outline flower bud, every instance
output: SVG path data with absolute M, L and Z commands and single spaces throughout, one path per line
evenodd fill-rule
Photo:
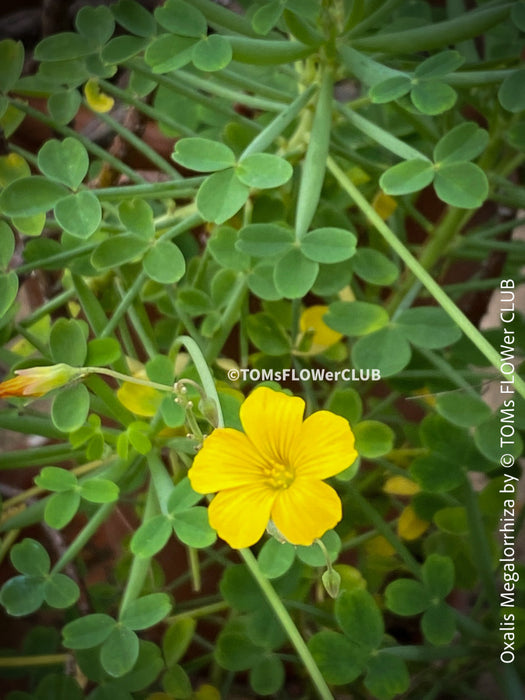
M 56 365 L 46 366 L 40 366 L 31 368 L 16 370 L 15 377 L 0 383 L 0 398 L 21 397 L 39 397 L 44 395 L 56 388 L 66 385 L 72 381 L 80 378 L 83 374 L 83 369 L 61 363 Z
M 338 596 L 341 582 L 341 577 L 339 573 L 333 569 L 327 569 L 322 576 L 322 582 L 325 589 L 329 596 L 335 599 Z

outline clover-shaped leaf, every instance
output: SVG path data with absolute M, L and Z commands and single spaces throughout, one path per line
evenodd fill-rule
M 50 572 L 50 560 L 46 551 L 40 543 L 30 538 L 26 538 L 21 542 L 13 546 L 10 556 L 12 564 L 21 574 L 10 579 L 3 585 L 0 591 L 0 601 L 10 615 L 21 616 L 35 612 L 45 602 L 52 607 L 61 609 L 69 607 L 75 603 L 80 594 L 77 584 L 67 576 L 58 572 Z
M 216 540 L 216 534 L 209 524 L 207 509 L 201 506 L 194 507 L 203 497 L 192 489 L 189 479 L 185 476 L 173 489 L 167 498 L 165 512 L 155 516 L 142 524 L 134 534 L 131 541 L 131 549 L 134 554 L 140 557 L 148 557 L 152 556 L 164 547 L 172 532 L 185 544 L 192 547 L 199 548 L 210 546 Z
M 35 483 L 41 488 L 55 492 L 47 501 L 44 512 L 44 518 L 48 525 L 57 529 L 61 529 L 70 522 L 79 508 L 82 498 L 93 503 L 108 503 L 117 500 L 119 493 L 119 488 L 115 483 L 109 480 L 97 477 L 84 479 L 80 484 L 75 474 L 68 470 L 55 467 L 44 467 L 41 472 L 35 479 Z
M 254 153 L 241 159 L 236 167 L 236 174 L 240 181 L 249 186 L 262 189 L 268 188 L 279 187 L 288 181 L 292 175 L 293 170 L 291 165 L 284 159 L 272 154 L 262 153 Z
M 448 644 L 456 632 L 454 611 L 444 602 L 444 598 L 450 593 L 454 584 L 454 565 L 449 557 L 431 553 L 421 568 L 421 581 L 410 579 L 397 579 L 388 585 L 385 592 L 385 598 L 386 606 L 393 612 L 402 616 L 411 616 L 423 613 L 421 620 L 421 628 L 428 641 L 436 645 Z
M 419 78 L 441 78 L 456 70 L 465 62 L 464 56 L 456 50 L 445 50 L 426 59 L 415 68 L 414 75 Z
M 122 624 L 135 631 L 146 629 L 155 625 L 165 618 L 169 613 L 171 609 L 171 603 L 168 595 L 164 593 L 153 593 L 141 597 L 134 600 L 127 605 L 121 615 L 119 621 Z
M 182 138 L 176 143 L 172 158 L 179 164 L 187 168 L 200 172 L 213 172 L 222 170 L 232 167 L 235 163 L 235 155 L 229 147 L 222 143 L 214 140 L 197 137 Z
M 480 127 L 474 122 L 469 121 L 458 125 L 445 134 L 438 142 L 434 150 L 434 161 L 441 164 L 446 163 L 471 161 L 480 155 L 484 150 L 488 144 L 489 138 L 488 132 Z
M 335 617 L 344 634 L 330 630 L 324 630 L 314 635 L 308 642 L 309 649 L 326 679 L 333 684 L 341 685 L 355 680 L 361 673 L 365 673 L 365 685 L 379 698 L 386 700 L 405 691 L 409 683 L 409 675 L 403 660 L 388 655 L 388 648 L 380 649 L 384 635 L 384 624 L 382 615 L 372 595 L 361 588 L 344 591 L 335 602 Z
M 13 566 L 21 573 L 28 576 L 44 576 L 49 572 L 50 566 L 50 559 L 48 553 L 39 542 L 31 538 L 25 538 L 23 541 L 14 545 L 11 550 L 10 557 Z
M 161 6 L 156 8 L 154 14 L 155 18 L 162 27 L 175 34 L 195 38 L 199 38 L 207 32 L 207 24 L 205 16 L 198 9 L 193 7 L 188 3 L 181 0 L 168 0 Z
M 292 248 L 294 243 L 294 236 L 291 230 L 275 223 L 257 223 L 247 225 L 240 230 L 238 234 L 238 239 L 235 244 L 235 249 L 241 252 L 254 257 L 261 258 L 282 255 Z

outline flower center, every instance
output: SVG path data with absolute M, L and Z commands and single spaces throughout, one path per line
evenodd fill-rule
M 267 465 L 264 471 L 269 485 L 276 490 L 288 488 L 293 482 L 295 477 L 295 473 L 292 467 L 281 463 L 275 460 L 271 460 Z

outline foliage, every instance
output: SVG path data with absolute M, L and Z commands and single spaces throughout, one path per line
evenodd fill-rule
M 517 182 L 523 171 L 525 141 L 523 44 L 525 2 L 365 0 L 242 0 L 236 13 L 211 0 L 167 0 L 151 12 L 135 0 L 81 8 L 69 30 L 44 37 L 31 51 L 12 38 L 0 41 L 0 361 L 6 371 L 0 425 L 7 437 L 17 434 L 17 448 L 0 455 L 4 475 L 0 557 L 5 559 L 0 599 L 19 646 L 6 634 L 0 666 L 14 688 L 7 698 L 215 698 L 301 695 L 305 697 L 408 698 L 486 697 L 481 680 L 489 675 L 509 700 L 522 697 L 523 570 L 515 559 L 519 527 L 518 492 L 525 384 L 517 368 L 525 329 L 513 293 L 523 279 L 524 245 L 510 237 L 525 201 Z M 186 474 L 201 443 L 216 427 L 242 429 L 239 412 L 243 400 L 259 383 L 305 398 L 308 415 L 323 409 L 344 417 L 354 432 L 358 459 L 330 481 L 342 501 L 343 520 L 310 546 L 293 546 L 274 529 L 251 549 L 230 550 L 209 526 L 207 498 L 193 490 Z M 493 290 L 502 317 L 488 329 L 479 325 Z M 22 139 L 29 120 L 50 130 L 33 149 Z M 495 381 L 497 401 L 484 401 L 488 380 Z M 89 118 L 109 140 L 81 127 Z M 31 629 L 17 620 L 30 614 Z

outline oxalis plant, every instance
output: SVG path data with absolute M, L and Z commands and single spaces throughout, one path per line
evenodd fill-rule
M 128 699 L 311 698 L 522 699 L 524 622 L 518 541 L 523 518 L 519 498 L 525 384 L 519 373 L 523 321 L 516 296 L 525 260 L 523 245 L 512 234 L 523 220 L 525 69 L 520 61 L 524 45 L 525 1 L 242 0 L 232 10 L 210 0 L 168 0 L 151 10 L 133 0 L 81 8 L 68 31 L 47 35 L 32 47 L 10 38 L 0 42 L 0 288 L 2 475 L 1 539 L 3 628 L 0 666 L 6 698 Z M 38 126 L 43 135 L 33 148 L 23 136 Z

